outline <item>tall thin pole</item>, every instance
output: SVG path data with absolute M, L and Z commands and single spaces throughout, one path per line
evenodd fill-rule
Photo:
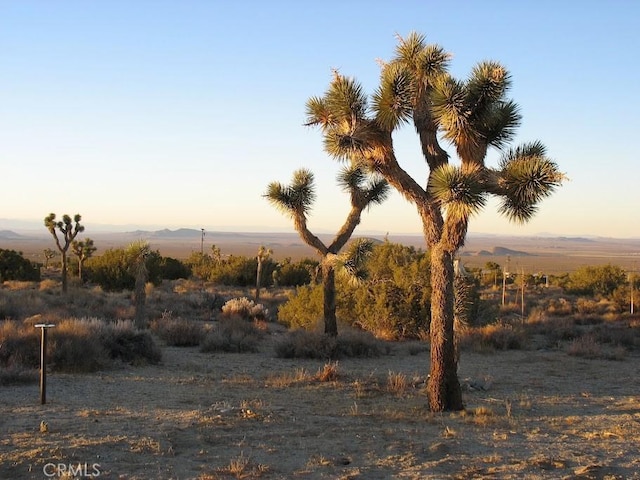
M 46 404 L 46 381 L 47 359 L 46 351 L 47 337 L 47 329 L 56 326 L 52 324 L 36 324 L 35 327 L 41 329 L 41 347 L 40 356 L 41 360 L 40 365 L 40 402 L 42 405 Z
M 201 230 L 201 256 L 204 256 L 204 244 L 205 230 L 203 227 Z
M 634 285 L 635 281 L 633 273 L 630 276 L 630 291 L 631 289 L 630 296 L 630 313 L 634 315 Z

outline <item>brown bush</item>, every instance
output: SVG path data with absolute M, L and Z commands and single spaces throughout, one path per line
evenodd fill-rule
M 206 352 L 214 352 L 218 351 L 243 353 L 244 352 L 254 352 L 258 351 L 260 341 L 265 334 L 252 323 L 246 321 L 241 319 L 227 318 L 223 318 L 218 323 L 211 331 L 207 333 L 201 343 L 201 351 Z
M 468 348 L 477 351 L 498 350 L 521 349 L 525 347 L 527 337 L 523 328 L 514 326 L 507 323 L 500 322 L 479 327 L 470 327 L 465 329 L 460 333 L 459 342 L 460 347 L 466 349 Z
M 375 357 L 385 353 L 390 353 L 384 342 L 376 339 L 371 333 L 354 330 L 347 330 L 336 337 L 331 337 L 317 331 L 310 331 L 299 329 L 287 333 L 283 339 L 276 344 L 275 351 L 277 357 L 284 358 L 304 358 L 327 359 L 337 359 L 345 357 Z
M 203 326 L 200 322 L 188 320 L 181 318 L 172 319 L 169 315 L 165 314 L 162 318 L 151 322 L 151 330 L 155 332 L 168 346 L 198 346 L 203 338 L 204 330 Z

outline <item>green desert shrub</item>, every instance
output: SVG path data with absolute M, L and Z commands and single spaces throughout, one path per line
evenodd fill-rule
M 32 281 L 40 281 L 40 265 L 32 262 L 22 256 L 22 252 L 18 252 L 14 250 L 4 249 L 0 249 L 0 283 L 9 280 Z
M 135 286 L 135 273 L 133 267 L 135 259 L 131 258 L 131 252 L 123 248 L 112 248 L 104 251 L 102 255 L 89 258 L 86 262 L 83 275 L 87 281 L 99 285 L 106 291 L 134 290 Z M 148 281 L 155 285 L 160 284 L 163 279 L 170 279 L 185 278 L 190 275 L 189 267 L 176 260 L 169 257 L 162 257 L 158 251 L 151 251 L 147 257 L 145 262 L 148 274 Z
M 255 352 L 259 350 L 259 344 L 265 333 L 254 324 L 235 317 L 236 318 L 222 318 L 204 337 L 200 346 L 202 352 L 231 352 L 236 353 Z
M 295 287 L 308 284 L 314 279 L 319 261 L 307 258 L 303 259 L 298 262 L 292 262 L 290 258 L 286 258 L 284 261 L 278 264 L 272 275 L 273 285 Z
M 620 266 L 610 265 L 600 266 L 585 266 L 578 269 L 562 279 L 561 286 L 569 293 L 593 297 L 599 296 L 606 298 L 610 298 L 617 289 L 627 284 L 627 277 L 626 273 Z

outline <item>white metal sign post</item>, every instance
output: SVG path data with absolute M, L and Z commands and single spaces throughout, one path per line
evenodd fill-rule
M 36 324 L 35 327 L 41 329 L 41 351 L 40 374 L 40 404 L 46 404 L 46 373 L 47 361 L 46 350 L 47 334 L 47 330 L 55 326 L 54 324 Z

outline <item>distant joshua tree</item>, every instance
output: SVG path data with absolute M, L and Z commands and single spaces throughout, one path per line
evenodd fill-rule
M 323 310 L 325 335 L 337 336 L 335 277 L 335 264 L 341 260 L 336 256 L 351 237 L 356 227 L 360 222 L 362 211 L 371 205 L 382 203 L 388 197 L 389 187 L 386 181 L 377 175 L 368 173 L 361 165 L 353 164 L 341 169 L 338 176 L 338 184 L 350 195 L 351 209 L 343 225 L 329 245 L 325 244 L 307 229 L 307 216 L 315 199 L 314 177 L 311 171 L 302 168 L 294 172 L 291 184 L 286 186 L 278 182 L 269 183 L 265 198 L 276 207 L 293 219 L 295 228 L 304 242 L 315 249 L 320 256 L 323 287 Z
M 81 218 L 81 214 L 76 214 L 73 219 L 67 214 L 63 215 L 62 221 L 55 222 L 56 217 L 56 213 L 50 213 L 44 220 L 44 224 L 54 238 L 56 245 L 62 256 L 62 292 L 67 294 L 67 267 L 68 265 L 67 252 L 72 242 L 78 234 L 84 231 L 85 227 L 80 224 Z M 58 230 L 62 234 L 64 243 L 61 242 L 57 234 Z
M 98 249 L 94 246 L 94 242 L 91 238 L 87 238 L 83 241 L 73 241 L 71 245 L 72 250 L 74 254 L 78 257 L 78 277 L 82 282 L 82 271 L 84 262 L 93 255 L 93 253 Z
M 255 301 L 258 302 L 260 297 L 260 292 L 262 276 L 262 271 L 263 263 L 268 260 L 273 253 L 273 249 L 268 249 L 264 246 L 260 246 L 258 251 L 257 258 L 257 263 L 256 286 Z
M 126 250 L 126 256 L 129 266 L 131 272 L 135 278 L 134 294 L 133 298 L 135 310 L 134 323 L 136 327 L 142 329 L 147 327 L 146 306 L 146 292 L 145 288 L 148 277 L 147 259 L 151 252 L 149 242 L 142 240 L 130 243 Z
M 56 254 L 55 250 L 49 248 L 45 248 L 43 252 L 45 259 L 44 269 L 48 268 L 49 259 L 50 260 L 56 256 Z

